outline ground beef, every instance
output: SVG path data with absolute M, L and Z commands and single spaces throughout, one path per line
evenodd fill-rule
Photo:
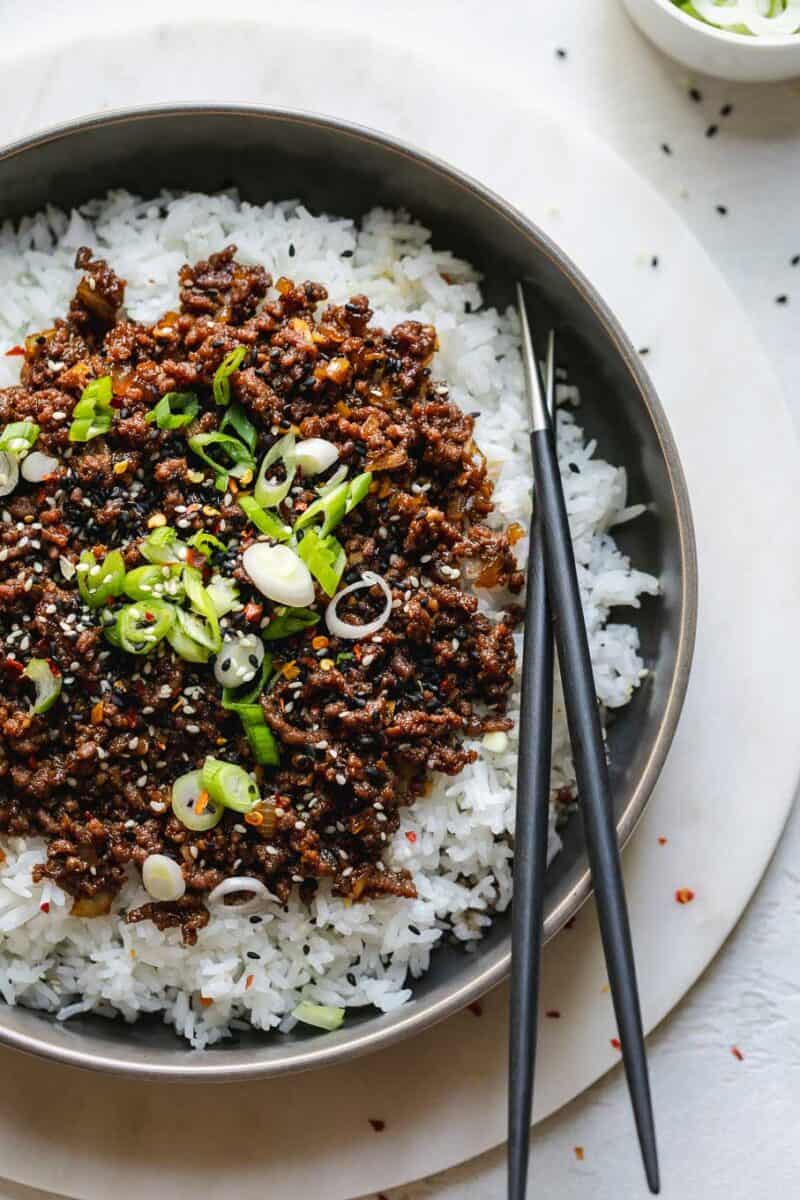
M 0 832 L 45 837 L 48 859 L 36 872 L 70 891 L 82 916 L 106 912 L 127 875 L 154 853 L 170 855 L 182 865 L 187 894 L 177 903 L 147 903 L 125 919 L 179 927 L 190 942 L 207 921 L 206 894 L 229 875 L 255 876 L 284 902 L 296 886 L 307 901 L 322 878 L 349 899 L 415 894 L 413 878 L 383 861 L 403 808 L 421 798 L 432 771 L 454 775 L 475 757 L 463 738 L 511 726 L 504 714 L 514 669 L 513 629 L 521 612 L 513 604 L 499 621 L 479 612 L 475 586 L 519 592 L 523 581 L 511 546 L 522 531 L 488 526 L 493 489 L 473 435 L 474 419 L 449 401 L 446 386 L 430 379 L 437 334 L 432 326 L 407 320 L 388 332 L 374 326 L 367 296 L 332 306 L 319 283 L 272 280 L 262 268 L 238 263 L 233 245 L 180 272 L 180 307 L 148 325 L 123 315 L 124 281 L 84 247 L 75 262 L 83 273 L 66 317 L 27 339 L 20 385 L 0 390 L 0 424 L 28 418 L 40 426 L 37 448 L 58 458 L 58 469 L 39 485 L 24 483 L 5 501 L 0 526 Z M 78 559 L 87 549 L 98 559 L 119 548 L 128 570 L 143 564 L 141 544 L 150 530 L 170 524 L 184 541 L 200 530 L 216 538 L 208 555 L 190 548 L 187 561 L 208 578 L 212 571 L 238 582 L 241 604 L 222 620 L 227 630 L 268 634 L 275 612 L 242 569 L 242 553 L 258 535 L 238 503 L 248 472 L 216 485 L 215 473 L 187 444 L 193 434 L 215 432 L 232 410 L 213 401 L 214 374 L 231 351 L 239 351 L 229 382 L 233 407 L 255 426 L 254 465 L 287 430 L 336 443 L 339 462 L 319 479 L 297 478 L 280 511 L 289 525 L 318 497 L 315 489 L 340 467 L 374 474 L 369 493 L 335 531 L 348 557 L 342 585 L 358 581 L 366 567 L 381 574 L 393 591 L 389 621 L 369 639 L 336 639 L 321 622 L 268 644 L 275 672 L 259 703 L 281 750 L 279 766 L 254 768 L 270 819 L 260 826 L 231 811 L 209 832 L 190 832 L 170 811 L 172 781 L 213 754 L 253 769 L 252 753 L 237 714 L 225 708 L 209 665 L 182 661 L 164 641 L 148 655 L 129 655 L 103 637 L 103 612 L 86 607 L 76 586 Z M 68 439 L 72 411 L 89 381 L 110 375 L 113 417 L 108 432 L 83 444 Z M 63 682 L 61 696 L 47 715 L 30 714 L 31 686 L 21 672 L 31 657 L 47 658 Z M 163 394 L 192 391 L 201 407 L 189 425 L 162 430 L 150 414 Z M 376 587 L 351 594 L 338 608 L 342 619 L 364 624 L 383 608 L 384 594 Z M 328 599 L 318 586 L 314 608 L 321 614 Z M 110 597 L 107 618 L 127 599 Z

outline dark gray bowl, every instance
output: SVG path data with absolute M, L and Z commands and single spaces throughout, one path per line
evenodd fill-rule
M 86 119 L 33 137 L 0 153 L 0 219 L 18 218 L 49 203 L 69 207 L 116 186 L 151 195 L 163 187 L 212 191 L 234 185 L 251 201 L 300 196 L 311 209 L 358 217 L 376 204 L 405 207 L 433 229 L 435 243 L 467 257 L 484 272 L 486 299 L 501 305 L 512 303 L 514 280 L 525 277 L 538 306 L 537 325 L 558 327 L 559 343 L 585 399 L 580 419 L 607 459 L 627 466 L 633 498 L 648 504 L 648 514 L 618 532 L 618 541 L 641 568 L 660 576 L 664 592 L 634 613 L 650 678 L 610 727 L 609 739 L 619 841 L 624 845 L 641 815 L 672 740 L 687 685 L 696 620 L 696 563 L 689 501 L 677 451 L 663 411 L 637 355 L 599 296 L 556 246 L 519 213 L 481 185 L 436 160 L 368 130 L 310 115 L 275 110 L 188 107 L 127 112 Z M 192 1051 L 154 1018 L 131 1026 L 97 1017 L 81 1017 L 62 1024 L 40 1013 L 0 1006 L 0 1041 L 19 1049 L 83 1067 L 187 1080 L 230 1080 L 267 1076 L 334 1063 L 412 1035 L 474 1000 L 507 976 L 510 960 L 509 916 L 498 918 L 474 954 L 443 946 L 409 1004 L 387 1016 L 368 1011 L 352 1016 L 336 1034 L 249 1034 L 207 1051 Z M 545 936 L 550 939 L 576 912 L 591 891 L 580 819 L 573 819 L 548 875 Z

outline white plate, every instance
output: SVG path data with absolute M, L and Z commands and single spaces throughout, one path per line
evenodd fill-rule
M 768 365 L 734 299 L 699 246 L 663 201 L 605 147 L 557 120 L 436 62 L 411 57 L 346 32 L 302 29 L 286 17 L 286 25 L 198 25 L 188 38 L 166 26 L 152 36 L 58 48 L 2 65 L 6 100 L 0 118 L 2 141 L 89 109 L 170 99 L 243 100 L 315 109 L 370 123 L 420 144 L 480 177 L 544 225 L 597 284 L 648 359 L 680 447 L 694 505 L 701 572 L 701 618 L 695 666 L 682 724 L 659 786 L 624 861 L 648 1027 L 652 1028 L 685 993 L 725 940 L 760 877 L 788 814 L 796 778 L 797 699 L 783 685 L 798 678 L 800 643 L 791 634 L 800 593 L 800 535 L 793 516 L 800 481 L 793 429 Z M 468 1011 L 413 1042 L 348 1066 L 272 1083 L 201 1090 L 136 1084 L 60 1069 L 7 1052 L 0 1053 L 0 1162 L 7 1178 L 81 1198 L 204 1197 L 341 1200 L 427 1174 L 481 1152 L 504 1138 L 505 990 L 486 999 L 481 1020 Z M 542 1003 L 563 1017 L 543 1022 L 537 1088 L 537 1117 L 564 1105 L 614 1064 L 613 1023 L 591 907 L 547 951 Z M 676 905 L 674 890 L 687 885 L 697 893 L 692 905 Z M 385 1133 L 374 1133 L 369 1118 L 386 1120 Z M 254 45 L 260 69 L 248 76 Z

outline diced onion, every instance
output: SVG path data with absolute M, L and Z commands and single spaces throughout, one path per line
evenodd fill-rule
M 295 449 L 296 462 L 305 476 L 310 476 L 320 474 L 332 466 L 339 456 L 339 450 L 332 442 L 319 438 L 309 438 L 297 443 Z
M 329 631 L 335 636 L 348 639 L 359 639 L 367 637 L 381 629 L 387 622 L 391 613 L 393 599 L 390 587 L 382 576 L 370 571 L 364 571 L 361 580 L 342 590 L 329 604 L 326 610 L 325 618 Z M 361 625 L 345 622 L 337 616 L 337 606 L 342 599 L 353 592 L 374 586 L 380 587 L 386 599 L 385 607 L 379 616 L 370 622 Z
M 248 547 L 242 557 L 242 563 L 246 572 L 259 591 L 273 601 L 293 607 L 305 607 L 313 603 L 315 596 L 313 579 L 306 565 L 290 547 L 283 545 L 274 545 L 258 542 Z
M 179 900 L 185 894 L 185 882 L 181 868 L 176 861 L 162 854 L 151 854 L 144 861 L 142 868 L 142 879 L 145 889 L 151 897 L 158 901 L 166 902 Z
M 0 497 L 11 494 L 16 488 L 19 478 L 19 466 L 16 457 L 4 451 L 0 453 Z
M 55 472 L 59 465 L 59 460 L 40 451 L 33 451 L 23 461 L 21 468 L 22 477 L 27 481 L 33 483 L 41 483 Z
M 214 673 L 216 680 L 224 687 L 234 688 L 251 681 L 258 671 L 264 658 L 265 650 L 263 641 L 255 634 L 242 635 L 226 636 L 215 662 Z
M 230 877 L 224 880 L 211 891 L 208 897 L 208 904 L 222 903 L 226 896 L 243 893 L 252 893 L 252 898 L 234 906 L 226 906 L 227 910 L 237 914 L 246 915 L 262 907 L 266 900 L 275 900 L 262 881 L 252 877 Z

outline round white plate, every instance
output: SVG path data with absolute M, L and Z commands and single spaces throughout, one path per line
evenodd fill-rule
M 40 50 L 34 58 L 4 62 L 0 141 L 92 109 L 173 99 L 260 102 L 315 109 L 381 127 L 435 152 L 479 177 L 539 221 L 598 285 L 647 357 L 677 438 L 694 503 L 701 576 L 701 618 L 694 672 L 678 737 L 644 821 L 624 858 L 647 1028 L 655 1026 L 688 989 L 725 940 L 760 878 L 789 811 L 796 779 L 797 701 L 784 683 L 798 678 L 800 642 L 791 634 L 800 594 L 800 532 L 793 514 L 800 483 L 793 429 L 768 365 L 733 297 L 699 246 L 664 202 L 605 147 L 560 121 L 435 61 L 403 55 L 388 46 L 286 16 L 284 24 L 200 24 L 188 34 L 164 25 L 152 34 Z M 481 1018 L 468 1011 L 412 1042 L 347 1066 L 267 1084 L 198 1089 L 125 1083 L 0 1052 L 0 1162 L 6 1178 L 81 1198 L 206 1197 L 337 1200 L 376 1191 L 464 1160 L 503 1140 L 505 1129 L 505 988 L 485 999 Z M 573 1098 L 615 1063 L 614 1028 L 592 906 L 546 952 L 542 1007 L 562 1015 L 542 1022 L 536 1116 L 541 1117 Z M 693 904 L 677 905 L 673 893 L 684 886 L 697 893 Z

